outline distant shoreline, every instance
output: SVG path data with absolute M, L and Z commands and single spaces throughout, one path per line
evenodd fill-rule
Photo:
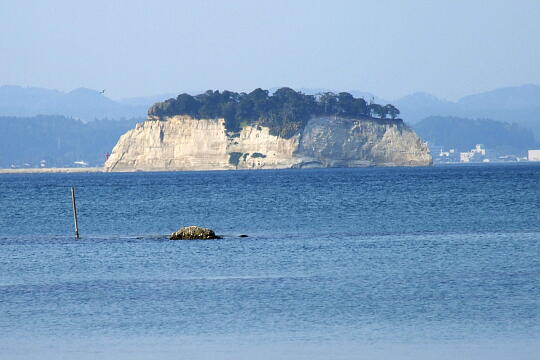
M 39 173 L 43 174 L 50 173 L 97 173 L 108 172 L 102 167 L 88 167 L 84 168 L 30 168 L 20 169 L 0 168 L 0 174 L 24 174 Z M 519 162 L 495 162 L 483 163 L 479 162 L 463 163 L 435 163 L 429 167 L 445 167 L 460 166 L 464 167 L 469 166 L 476 166 L 480 165 L 485 166 L 508 165 L 524 165 L 529 164 L 540 165 L 540 162 L 526 161 Z M 131 171 L 111 171 L 117 173 L 125 173 L 146 172 L 150 173 L 163 172 L 195 172 L 218 171 L 256 171 L 258 170 L 242 169 L 235 170 L 229 169 L 225 169 L 221 170 L 163 170 L 159 171 L 153 170 L 145 171 L 141 170 Z M 366 167 L 353 167 L 356 168 L 390 168 L 385 166 L 368 166 Z M 288 168 L 282 169 L 258 169 L 259 171 L 270 170 L 288 170 Z M 397 166 L 398 169 L 404 166 Z M 354 169 L 352 167 L 348 169 Z
M 11 174 L 20 173 L 24 174 L 33 173 L 90 173 L 103 172 L 105 171 L 103 167 L 89 167 L 85 168 L 36 168 L 12 169 L 8 168 L 0 169 L 0 174 Z

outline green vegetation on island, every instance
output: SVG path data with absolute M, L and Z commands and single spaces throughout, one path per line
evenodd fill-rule
M 289 88 L 285 87 L 277 90 L 271 95 L 268 90 L 256 89 L 249 93 L 239 93 L 228 91 L 215 91 L 209 90 L 202 94 L 194 96 L 187 94 L 180 94 L 177 98 L 154 104 L 147 113 L 152 116 L 163 116 L 188 115 L 198 119 L 209 118 L 224 118 L 227 131 L 238 132 L 245 126 L 249 124 L 255 124 L 269 128 L 272 135 L 289 138 L 305 126 L 310 117 L 317 116 L 334 116 L 377 119 L 396 119 L 400 112 L 397 108 L 390 104 L 384 105 L 373 103 L 368 103 L 362 98 L 356 98 L 345 91 L 338 94 L 328 92 L 315 95 L 307 95 Z

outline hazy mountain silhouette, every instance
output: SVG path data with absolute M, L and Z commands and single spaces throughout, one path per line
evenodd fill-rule
M 399 99 L 393 102 L 401 112 L 401 117 L 410 124 L 414 124 L 430 116 L 450 116 L 475 119 L 491 119 L 511 123 L 515 123 L 532 130 L 538 140 L 540 137 L 540 85 L 529 85 L 502 88 L 463 97 L 456 102 L 446 101 L 426 93 L 416 93 Z
M 463 97 L 457 102 L 462 109 L 481 110 L 488 110 L 496 108 L 499 109 L 516 110 L 533 108 L 540 109 L 540 85 L 527 84 L 522 86 L 501 88 L 486 92 Z
M 537 119 L 540 114 L 540 85 L 524 85 L 522 86 L 501 88 L 490 91 L 463 97 L 456 102 L 446 101 L 426 93 L 417 93 L 395 100 L 394 103 L 401 111 L 405 120 L 411 123 L 414 123 L 426 117 L 426 114 L 433 115 L 449 115 L 458 116 L 491 118 L 503 121 L 519 122 Z
M 66 93 L 55 90 L 31 87 L 27 88 L 16 86 L 0 86 L 0 115 L 9 116 L 61 115 L 77 118 L 86 121 L 107 118 L 113 119 L 122 118 L 141 117 L 146 116 L 147 106 L 140 106 L 123 103 L 112 100 L 95 90 L 84 88 L 80 88 Z
M 451 116 L 465 118 L 485 118 L 512 123 L 516 123 L 533 130 L 537 138 L 540 139 L 540 85 L 527 84 L 522 86 L 507 87 L 463 97 L 456 102 L 444 100 L 425 92 L 417 92 L 393 101 L 388 101 L 370 93 L 358 90 L 349 90 L 355 97 L 362 97 L 369 102 L 373 98 L 375 102 L 383 104 L 392 103 L 401 111 L 400 117 L 410 124 L 414 124 L 430 116 Z M 0 115 L 10 116 L 61 115 L 88 121 L 97 119 L 140 118 L 146 116 L 148 108 L 155 103 L 179 95 L 175 93 L 170 93 L 152 96 L 128 98 L 116 101 L 109 98 L 95 90 L 80 88 L 66 93 L 61 91 L 32 87 L 0 86 Z M 335 90 L 322 88 L 300 88 L 299 90 L 307 94 L 315 94 L 329 91 L 340 92 Z
M 105 154 L 111 151 L 121 135 L 135 126 L 137 122 L 145 120 L 145 118 L 121 120 L 98 120 L 85 123 L 80 120 L 57 115 L 43 115 L 32 117 L 22 117 L 0 116 L 0 167 L 38 167 L 43 159 L 47 167 L 73 167 L 75 161 L 84 161 L 93 166 L 100 166 L 105 160 Z
M 62 95 L 62 92 L 54 90 L 39 88 L 25 88 L 18 86 L 5 85 L 0 87 L 0 115 L 23 115 L 27 112 L 29 107 L 35 107 L 52 100 Z
M 423 92 L 418 92 L 406 96 L 394 101 L 393 103 L 401 112 L 400 116 L 409 123 L 414 123 L 429 116 L 452 113 L 455 107 L 455 103 L 437 98 L 436 96 Z
M 467 119 L 455 117 L 451 117 L 431 116 L 412 126 L 422 139 L 430 144 L 440 146 L 446 150 L 453 148 L 459 151 L 468 151 L 477 144 L 484 144 L 486 148 L 510 154 L 523 154 L 529 149 L 537 148 L 539 144 L 535 139 L 531 131 L 518 125 L 486 119 Z

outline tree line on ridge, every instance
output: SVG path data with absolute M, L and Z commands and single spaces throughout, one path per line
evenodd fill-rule
M 161 116 L 188 115 L 198 119 L 224 118 L 227 131 L 238 132 L 244 126 L 255 122 L 259 125 L 269 127 L 271 134 L 288 138 L 304 127 L 310 117 L 315 116 L 333 115 L 343 117 L 369 118 L 376 119 L 396 119 L 400 112 L 397 108 L 390 104 L 384 105 L 373 103 L 368 103 L 362 98 L 356 98 L 348 92 L 335 93 L 327 92 L 315 95 L 307 95 L 289 88 L 285 87 L 277 90 L 271 95 L 268 90 L 256 89 L 249 93 L 240 93 L 228 91 L 215 91 L 209 90 L 202 94 L 194 96 L 187 94 L 180 94 L 177 98 L 154 104 L 147 113 L 152 116 Z

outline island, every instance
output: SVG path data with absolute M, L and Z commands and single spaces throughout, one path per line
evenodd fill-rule
M 315 95 L 307 95 L 289 88 L 280 88 L 271 94 L 268 90 L 256 89 L 248 93 L 239 93 L 228 91 L 208 91 L 199 95 L 182 94 L 175 98 L 154 104 L 149 110 L 147 120 L 121 136 L 104 166 L 105 171 L 161 171 L 194 170 L 271 169 L 292 168 L 388 166 L 426 166 L 432 164 L 432 158 L 426 145 L 398 116 L 400 111 L 391 104 L 382 105 L 356 98 L 345 91 L 338 94 L 328 92 Z

